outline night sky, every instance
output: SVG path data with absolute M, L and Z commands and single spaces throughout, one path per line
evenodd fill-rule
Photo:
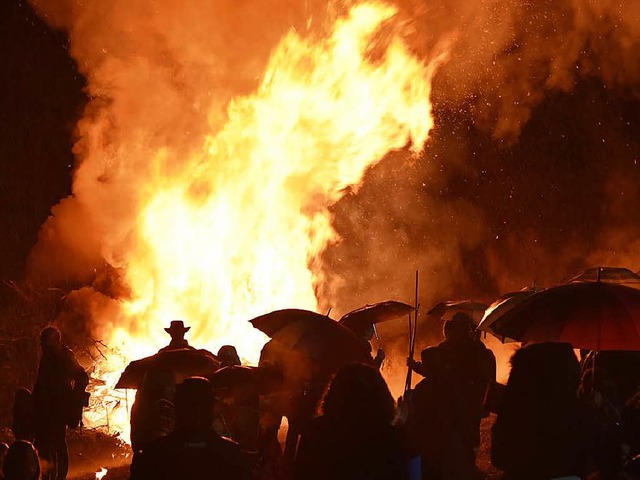
M 530 283 L 558 280 L 560 275 L 595 262 L 623 263 L 640 270 L 640 255 L 636 256 L 633 242 L 638 242 L 640 228 L 640 102 L 630 88 L 607 88 L 597 76 L 582 76 L 571 92 L 552 92 L 532 111 L 532 117 L 516 140 L 495 139 L 489 129 L 476 125 L 469 109 L 438 98 L 436 78 L 435 95 L 436 125 L 423 157 L 404 169 L 387 159 L 367 173 L 365 185 L 357 194 L 349 195 L 335 207 L 337 228 L 349 241 L 327 252 L 326 259 L 332 271 L 355 279 L 354 271 L 371 271 L 371 261 L 379 263 L 368 278 L 362 280 L 356 290 L 363 292 L 385 282 L 384 272 L 393 268 L 395 257 L 370 259 L 362 255 L 362 248 L 368 251 L 396 247 L 398 256 L 410 256 L 427 245 L 440 245 L 445 252 L 449 244 L 456 243 L 455 262 L 462 263 L 466 275 L 449 281 L 441 293 L 486 296 Z M 28 254 L 51 207 L 71 192 L 73 127 L 82 114 L 84 81 L 67 52 L 65 34 L 52 31 L 24 1 L 0 1 L 1 100 L 0 143 L 0 279 L 21 279 Z M 396 237 L 375 236 L 375 217 L 395 225 Z M 446 252 L 440 264 L 426 263 L 435 275 L 450 267 Z M 409 202 L 397 202 L 394 191 L 412 196 Z M 406 168 L 413 169 L 411 189 L 406 186 Z M 371 222 L 370 229 L 360 228 L 364 218 Z
M 84 79 L 78 74 L 66 50 L 66 35 L 52 31 L 33 11 L 27 2 L 9 0 L 0 2 L 0 92 L 1 97 L 0 148 L 0 222 L 0 279 L 21 278 L 28 253 L 36 241 L 39 227 L 49 214 L 50 208 L 62 198 L 70 194 L 73 162 L 72 148 L 74 126 L 82 112 Z

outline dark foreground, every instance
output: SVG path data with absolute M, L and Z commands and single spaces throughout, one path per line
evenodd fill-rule
M 100 471 L 102 467 L 109 469 L 103 480 L 125 480 L 129 478 L 130 450 L 118 440 L 109 436 L 89 431 L 85 431 L 79 434 L 72 432 L 69 442 L 71 459 L 71 480 L 95 480 L 95 472 Z M 500 472 L 491 465 L 490 458 L 490 430 L 494 420 L 493 414 L 490 418 L 483 420 L 481 427 L 482 437 L 481 449 L 478 455 L 477 463 L 480 474 L 479 480 L 492 480 L 500 478 Z

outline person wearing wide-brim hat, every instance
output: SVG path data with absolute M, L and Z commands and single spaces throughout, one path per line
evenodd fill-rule
M 183 320 L 174 320 L 170 322 L 170 326 L 164 329 L 171 337 L 171 341 L 168 346 L 161 349 L 160 352 L 162 352 L 180 349 L 194 349 L 194 347 L 191 347 L 188 342 L 184 337 L 185 333 L 189 331 L 191 327 L 185 327 Z

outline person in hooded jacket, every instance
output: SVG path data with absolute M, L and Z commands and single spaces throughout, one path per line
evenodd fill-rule
M 491 456 L 493 465 L 504 471 L 504 480 L 545 480 L 558 477 L 575 477 L 586 478 L 588 461 L 594 437 L 588 411 L 579 400 L 578 393 L 580 382 L 580 366 L 571 345 L 566 343 L 540 343 L 523 347 L 514 354 L 511 360 L 511 370 L 493 429 Z
M 395 413 L 394 401 L 384 380 L 377 369 L 363 364 L 350 364 L 339 369 L 329 386 L 322 403 L 322 414 L 311 422 L 302 433 L 295 463 L 295 480 L 401 480 L 408 479 L 408 459 L 402 434 L 393 424 Z

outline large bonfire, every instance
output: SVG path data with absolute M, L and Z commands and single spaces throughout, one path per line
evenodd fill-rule
M 271 55 L 258 88 L 251 94 L 232 98 L 222 127 L 213 127 L 207 136 L 194 138 L 190 156 L 175 161 L 176 150 L 159 144 L 142 150 L 146 156 L 144 169 L 136 171 L 141 151 L 131 146 L 145 139 L 145 124 L 125 136 L 126 142 L 105 147 L 88 144 L 93 153 L 78 167 L 73 192 L 81 198 L 88 179 L 97 177 L 113 156 L 121 167 L 111 172 L 108 183 L 135 184 L 135 199 L 119 213 L 136 217 L 129 230 L 120 233 L 117 214 L 105 224 L 100 253 L 106 262 L 121 270 L 130 294 L 108 309 L 96 310 L 96 335 L 121 355 L 107 355 L 93 374 L 105 382 L 92 393 L 98 400 L 114 393 L 110 390 L 126 361 L 152 354 L 167 341 L 162 328 L 172 319 L 181 318 L 193 327 L 189 336 L 191 343 L 214 351 L 223 344 L 235 344 L 244 360 L 255 362 L 266 339 L 246 321 L 273 309 L 293 307 L 317 310 L 315 287 L 322 281 L 318 257 L 330 242 L 337 240 L 328 208 L 342 197 L 345 188 L 359 185 L 366 169 L 382 159 L 390 151 L 405 149 L 419 153 L 433 125 L 430 100 L 431 78 L 442 54 L 427 64 L 413 55 L 401 38 L 405 27 L 393 6 L 377 2 L 361 2 L 336 19 L 319 35 L 305 35 L 292 31 L 281 40 Z M 103 423 L 106 408 L 111 428 L 127 431 L 126 409 L 111 410 L 103 404 L 88 413 L 88 423 Z M 106 193 L 99 198 L 104 203 L 119 201 Z M 100 115 L 83 119 L 90 124 L 100 121 Z

